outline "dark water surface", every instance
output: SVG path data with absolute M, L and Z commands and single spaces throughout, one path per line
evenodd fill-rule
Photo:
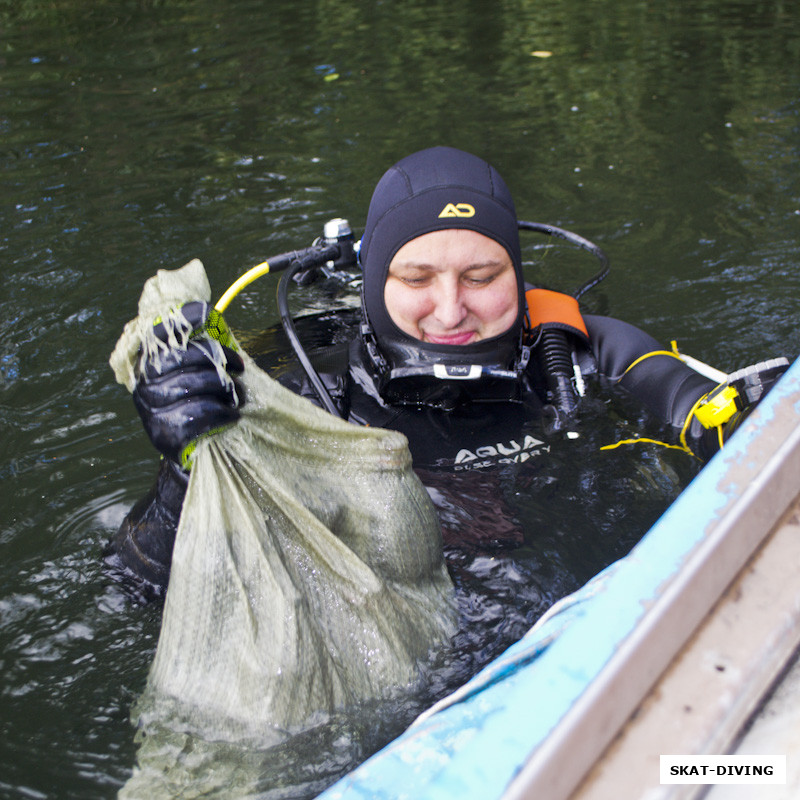
M 773 354 L 797 355 L 800 305 L 800 4 L 777 0 L 690 0 L 686 2 L 379 2 L 208 0 L 18 0 L 0 3 L 0 264 L 0 427 L 2 435 L 0 518 L 0 798 L 112 798 L 130 773 L 137 752 L 129 709 L 143 686 L 159 630 L 160 609 L 134 606 L 104 572 L 99 559 L 103 543 L 151 481 L 156 461 L 125 391 L 114 382 L 106 361 L 147 276 L 201 257 L 217 294 L 248 267 L 271 254 L 311 243 L 328 217 L 345 216 L 360 231 L 373 185 L 387 166 L 415 149 L 443 142 L 474 151 L 496 164 L 515 193 L 520 216 L 570 228 L 600 243 L 612 259 L 612 276 L 586 297 L 586 310 L 619 316 L 727 371 Z M 636 427 L 638 410 L 597 399 L 605 427 L 582 445 L 558 490 L 544 474 L 504 489 L 504 497 L 525 528 L 526 544 L 515 555 L 455 563 L 466 621 L 457 668 L 431 677 L 433 696 L 506 646 L 554 599 L 630 548 L 696 470 L 683 454 L 653 448 L 598 456 L 595 445 Z M 299 740 L 264 779 L 265 796 L 312 796 L 403 727 L 417 708 L 411 705 L 349 723 L 346 736 Z M 530 277 L 569 291 L 594 271 L 595 264 L 526 238 Z M 275 321 L 274 280 L 265 279 L 241 295 L 227 318 L 254 342 Z M 324 298 L 311 291 L 300 304 L 317 308 Z

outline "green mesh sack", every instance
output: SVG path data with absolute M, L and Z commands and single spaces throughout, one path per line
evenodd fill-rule
M 140 725 L 220 742 L 275 742 L 343 707 L 371 701 L 416 683 L 419 661 L 443 646 L 455 629 L 452 586 L 444 565 L 439 524 L 427 492 L 412 471 L 406 439 L 397 432 L 352 425 L 332 416 L 273 381 L 243 352 L 246 402 L 238 423 L 200 439 L 193 454 L 190 479 L 177 533 L 159 640 L 144 692 L 135 709 Z M 185 346 L 190 330 L 178 307 L 184 301 L 211 298 L 203 265 L 196 260 L 175 271 L 161 271 L 144 285 L 137 319 L 128 324 L 110 360 L 118 380 L 132 390 L 140 357 L 156 358 L 165 345 L 153 336 L 153 320 L 166 322 L 172 346 Z M 221 347 L 210 340 L 221 375 L 226 375 Z

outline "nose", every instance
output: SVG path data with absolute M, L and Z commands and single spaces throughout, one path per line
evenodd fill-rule
M 468 311 L 462 295 L 461 288 L 457 281 L 444 281 L 439 284 L 434 300 L 435 304 L 434 314 L 438 322 L 445 330 L 457 328 L 467 315 Z

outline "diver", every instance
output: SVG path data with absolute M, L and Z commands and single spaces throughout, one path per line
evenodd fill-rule
M 579 428 L 584 383 L 593 380 L 621 387 L 669 430 L 673 441 L 703 461 L 715 453 L 788 366 L 786 359 L 774 359 L 740 371 L 721 384 L 697 371 L 642 330 L 617 319 L 581 313 L 576 297 L 525 284 L 518 221 L 512 195 L 499 173 L 480 157 L 449 147 L 433 147 L 403 158 L 383 175 L 373 193 L 358 254 L 362 275 L 360 326 L 339 364 L 321 374 L 323 392 L 300 371 L 281 380 L 293 390 L 356 424 L 394 428 L 407 436 L 415 470 L 435 500 L 442 519 L 446 545 L 468 536 L 486 537 L 489 544 L 520 544 L 516 531 L 496 525 L 472 532 L 459 522 L 459 496 L 452 491 L 453 476 L 468 481 L 497 471 L 547 458 L 550 448 Z M 150 440 L 163 457 L 155 485 L 131 510 L 110 543 L 106 559 L 156 596 L 167 588 L 173 543 L 189 476 L 181 456 L 197 437 L 236 421 L 245 398 L 237 378 L 244 366 L 238 354 L 226 348 L 229 381 L 223 381 L 203 350 L 190 340 L 187 350 L 172 350 L 158 366 L 146 364 L 132 397 Z M 207 322 L 208 306 L 194 302 L 181 309 L 199 330 Z M 441 491 L 446 485 L 452 489 L 443 501 Z M 456 521 L 445 525 L 448 509 Z

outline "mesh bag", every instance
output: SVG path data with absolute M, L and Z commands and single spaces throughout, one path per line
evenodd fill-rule
M 198 440 L 176 539 L 157 652 L 136 710 L 141 725 L 186 732 L 210 741 L 277 741 L 339 708 L 372 700 L 415 683 L 419 661 L 444 644 L 455 629 L 452 587 L 444 565 L 439 525 L 427 492 L 412 471 L 406 440 L 400 433 L 351 425 L 323 411 L 273 381 L 243 353 L 246 402 L 238 423 Z M 176 306 L 188 300 L 209 299 L 210 291 L 202 264 L 196 260 L 175 271 L 161 271 L 146 283 L 139 305 L 139 317 L 127 325 L 110 360 L 118 380 L 132 390 L 140 357 L 156 358 L 166 345 L 153 336 L 153 320 L 165 322 L 171 346 L 186 346 L 190 327 Z M 222 349 L 209 339 L 209 351 L 225 376 Z

